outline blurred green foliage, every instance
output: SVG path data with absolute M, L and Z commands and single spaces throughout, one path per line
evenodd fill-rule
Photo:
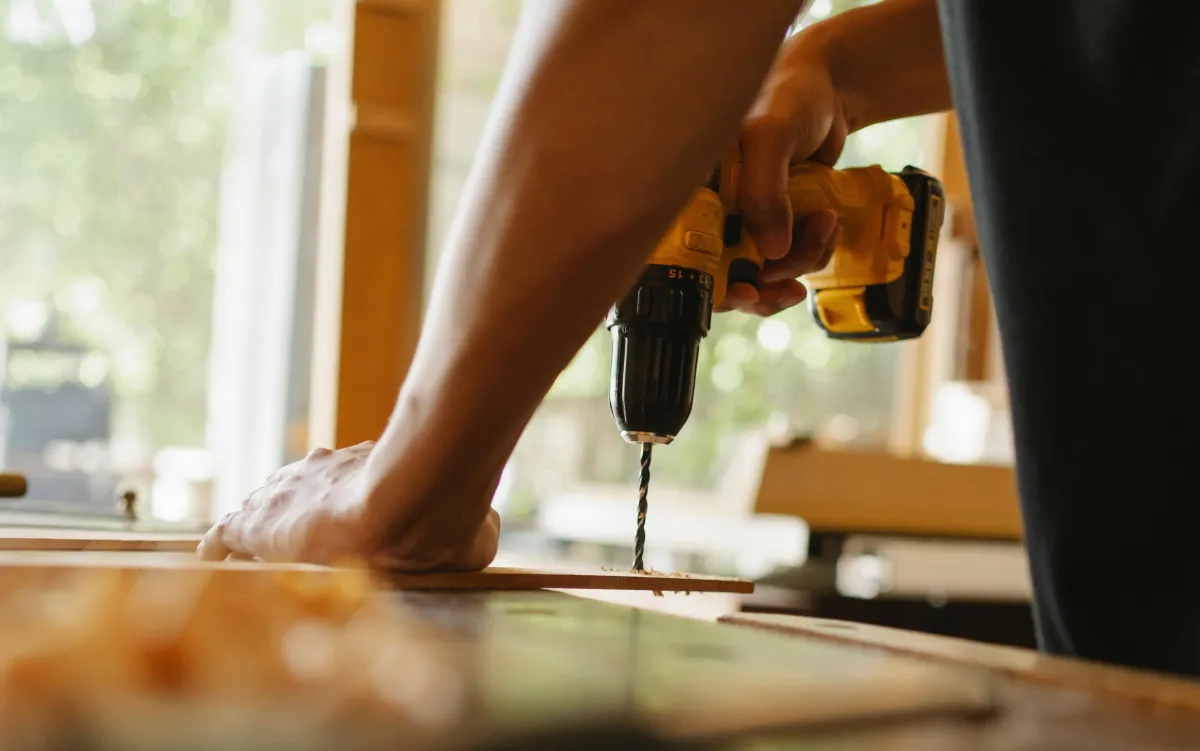
M 231 13 L 241 0 L 94 0 L 71 4 L 45 0 L 0 0 L 0 270 L 0 312 L 14 334 L 16 312 L 50 299 L 61 313 L 64 334 L 94 347 L 109 357 L 116 393 L 116 432 L 144 447 L 203 444 L 221 175 L 236 70 L 231 67 Z M 254 39 L 236 39 L 261 53 L 303 48 L 315 21 L 328 18 L 332 0 L 249 0 Z

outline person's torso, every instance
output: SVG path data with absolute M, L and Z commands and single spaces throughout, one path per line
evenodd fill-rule
M 1059 484 L 1076 482 L 1079 475 L 1059 471 L 1087 458 L 1103 461 L 1116 444 L 1160 439 L 1146 433 L 1187 406 L 1189 416 L 1196 410 L 1188 388 L 1195 377 L 1180 364 L 1191 345 L 1190 307 L 1196 286 L 1191 274 L 1200 236 L 1200 47 L 1196 44 L 1200 7 L 1120 0 L 1025 3 L 975 0 L 940 0 L 942 28 L 971 187 L 973 208 L 1000 323 L 1012 394 L 1019 463 L 1026 462 L 1022 490 Z

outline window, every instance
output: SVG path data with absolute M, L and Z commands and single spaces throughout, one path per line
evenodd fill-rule
M 673 493 L 693 504 L 746 506 L 753 478 L 753 444 L 764 426 L 781 423 L 801 432 L 820 432 L 855 444 L 885 446 L 889 441 L 899 353 L 904 345 L 867 345 L 832 342 L 817 329 L 804 306 L 765 320 L 734 313 L 717 315 L 702 350 L 694 412 L 682 435 L 670 447 L 654 452 L 654 489 L 660 498 Z M 612 423 L 607 400 L 610 335 L 600 327 L 559 379 L 532 421 L 515 452 L 497 501 L 511 520 L 525 518 L 564 494 L 632 498 L 638 451 L 623 442 Z M 444 3 L 435 137 L 429 254 L 435 255 L 441 247 L 502 70 L 520 8 L 520 0 L 448 0 Z M 922 163 L 928 119 L 915 119 L 878 125 L 849 138 L 840 166 L 878 163 L 891 170 Z M 801 24 L 864 2 L 827 2 L 816 2 Z
M 319 180 L 323 61 L 344 51 L 344 33 L 332 23 L 333 0 L 8 0 L 0 5 L 0 352 L 6 353 L 0 390 L 0 465 L 29 475 L 30 497 L 12 508 L 104 515 L 115 513 L 117 492 L 129 486 L 153 501 L 140 511 L 168 520 L 205 519 L 235 503 L 269 471 L 304 449 L 315 202 Z

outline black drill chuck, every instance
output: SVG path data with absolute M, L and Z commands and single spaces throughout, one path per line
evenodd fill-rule
M 680 266 L 648 265 L 631 291 L 610 310 L 605 323 L 613 338 L 610 386 L 610 409 L 623 438 L 632 443 L 670 443 L 682 429 L 692 410 L 700 344 L 711 325 L 713 277 L 706 273 Z

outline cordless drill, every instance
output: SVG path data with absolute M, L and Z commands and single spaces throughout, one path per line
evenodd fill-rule
M 610 309 L 605 323 L 613 338 L 609 407 L 624 440 L 642 445 L 638 523 L 634 568 L 641 571 L 651 446 L 672 443 L 692 412 L 700 343 L 709 331 L 713 308 L 724 299 L 728 285 L 741 282 L 756 286 L 763 260 L 737 209 L 741 163 L 740 146 L 730 148 L 705 184 L 698 187 L 651 254 L 637 284 Z M 832 338 L 850 341 L 885 342 L 920 337 L 930 320 L 937 246 L 944 213 L 944 192 L 938 179 L 912 166 L 891 174 L 876 166 L 838 170 L 811 161 L 791 166 L 787 194 L 796 219 L 826 208 L 836 212 L 843 237 L 825 267 L 802 277 L 814 322 Z

